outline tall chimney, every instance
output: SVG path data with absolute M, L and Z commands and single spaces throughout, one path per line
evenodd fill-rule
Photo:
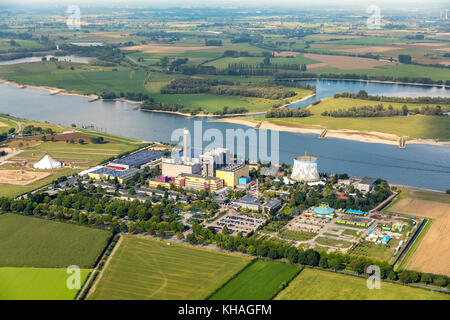
M 189 158 L 188 155 L 187 138 L 187 134 L 188 136 L 189 132 L 185 127 L 184 129 L 184 142 L 183 159 L 184 163 L 187 163 Z

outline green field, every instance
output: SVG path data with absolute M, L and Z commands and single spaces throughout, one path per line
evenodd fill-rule
M 286 285 L 302 268 L 300 266 L 286 263 L 258 260 L 248 266 L 235 277 L 227 283 L 210 297 L 211 300 L 271 300 L 277 292 L 282 289 L 283 284 Z
M 366 285 L 366 279 L 359 278 L 352 276 L 331 272 L 305 268 L 288 286 L 288 287 L 277 295 L 275 299 L 280 300 L 435 300 L 450 300 L 450 295 L 448 294 L 386 282 L 381 282 L 381 289 L 368 289 Z
M 238 272 L 250 262 L 250 258 L 216 251 L 201 249 L 185 245 L 155 240 L 128 235 L 124 235 L 122 243 L 113 257 L 91 298 L 100 300 L 119 299 L 135 299 L 139 300 L 158 299 L 171 299 L 175 300 L 184 299 L 194 300 L 206 298 Z
M 302 231 L 284 230 L 279 234 L 282 238 L 299 241 L 306 241 L 311 239 L 315 237 L 317 234 L 312 232 Z
M 66 282 L 70 274 L 66 273 L 66 269 L 38 268 L 0 268 L 0 300 L 71 300 L 75 298 L 78 290 L 74 289 L 67 289 Z M 81 285 L 85 281 L 90 271 L 87 269 L 81 269 Z
M 344 129 L 368 132 L 373 131 L 393 134 L 399 136 L 406 136 L 407 140 L 416 139 L 427 139 L 450 140 L 450 118 L 446 116 L 426 116 L 422 115 L 386 117 L 346 118 L 339 118 L 324 116 L 320 115 L 323 111 L 337 109 L 346 109 L 352 107 L 367 105 L 376 105 L 381 102 L 356 99 L 344 98 L 327 98 L 317 105 L 308 107 L 313 116 L 301 118 L 266 118 L 262 116 L 255 117 L 255 120 L 262 121 L 267 121 L 279 125 L 292 127 L 315 128 L 327 128 L 331 130 L 339 130 Z M 401 108 L 402 103 L 396 103 L 382 102 L 386 109 L 390 104 L 395 108 Z M 407 104 L 410 109 L 423 106 L 423 104 Z M 449 106 L 441 106 L 443 110 L 448 110 Z
M 107 231 L 65 223 L 51 221 L 38 218 L 22 216 L 17 214 L 7 213 L 0 215 L 0 267 L 26 267 L 49 268 L 62 268 L 72 265 L 77 265 L 81 268 L 91 268 L 106 245 L 111 233 Z
M 308 70 L 308 72 L 319 74 L 358 74 L 370 76 L 391 76 L 395 78 L 402 77 L 419 77 L 430 78 L 433 80 L 440 80 L 445 81 L 449 79 L 449 70 L 445 68 L 441 68 L 406 64 L 398 64 L 391 66 L 382 66 L 369 69 L 353 69 L 345 70 L 347 69 L 329 68 L 317 70 Z
M 118 93 L 123 92 L 149 93 L 144 89 L 144 81 L 146 77 L 146 70 L 137 70 L 121 69 L 114 71 L 110 68 L 102 67 L 73 63 L 60 62 L 56 63 L 52 62 L 37 62 L 35 63 L 27 63 L 12 65 L 0 66 L 0 78 L 9 80 L 24 84 L 40 86 L 47 86 L 76 91 L 85 94 L 100 94 L 105 91 Z M 70 66 L 74 66 L 74 70 L 70 70 Z M 63 69 L 58 69 L 59 65 Z

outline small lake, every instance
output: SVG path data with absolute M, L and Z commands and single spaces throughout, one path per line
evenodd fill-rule
M 301 134 L 280 132 L 279 158 L 281 163 L 293 164 L 291 159 L 306 152 L 318 157 L 319 171 L 331 173 L 346 173 L 356 176 L 380 177 L 394 183 L 438 190 L 450 189 L 450 147 L 408 144 L 406 149 L 400 149 L 396 146 L 368 143 L 330 138 L 319 140 L 315 134 Z M 110 133 L 151 141 L 175 142 L 170 140 L 173 130 L 186 127 L 193 133 L 194 122 L 201 123 L 204 130 L 213 128 L 225 133 L 227 129 L 241 128 L 246 131 L 247 127 L 228 123 L 215 123 L 207 122 L 208 118 L 187 119 L 181 116 L 170 114 L 136 111 L 136 105 L 123 102 L 96 101 L 89 104 L 87 97 L 60 95 L 51 96 L 46 90 L 28 88 L 20 89 L 10 85 L 0 84 L 0 112 L 30 119 L 68 125 L 74 123 L 78 126 L 93 124 L 97 127 Z M 450 97 L 450 90 L 435 87 L 373 83 L 352 81 L 319 81 L 307 81 L 317 86 L 317 95 L 314 99 L 328 97 L 337 92 L 357 92 L 363 88 L 370 94 L 398 96 L 441 96 Z M 310 104 L 304 101 L 300 104 Z
M 48 61 L 51 58 L 55 58 L 59 61 L 70 62 L 86 64 L 91 60 L 96 58 L 88 57 L 83 57 L 71 55 L 67 56 L 59 56 L 47 55 L 46 57 Z M 42 60 L 42 56 L 38 57 L 37 56 L 35 57 L 31 57 L 16 59 L 4 61 L 0 61 L 0 65 L 11 65 L 25 63 L 37 62 L 41 62 Z

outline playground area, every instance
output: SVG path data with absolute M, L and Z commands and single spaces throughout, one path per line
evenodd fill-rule
M 21 170 L 0 170 L 0 184 L 25 185 L 27 185 L 34 182 L 44 178 L 50 175 L 50 172 L 27 171 Z

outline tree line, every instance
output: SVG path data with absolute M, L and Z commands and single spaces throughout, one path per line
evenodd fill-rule
M 374 106 L 369 105 L 367 106 L 350 107 L 352 108 L 344 109 L 328 110 L 321 113 L 322 116 L 337 117 L 350 117 L 354 118 L 359 117 L 385 117 L 402 116 L 406 116 L 411 114 L 434 115 L 438 116 L 443 115 L 442 110 L 440 106 L 423 106 L 419 109 L 420 108 L 415 108 L 410 110 L 407 105 L 403 105 L 401 109 L 396 109 L 390 104 L 386 109 L 383 104 L 378 104 Z
M 265 117 L 268 118 L 277 118 L 296 117 L 307 117 L 311 115 L 310 111 L 304 108 L 274 108 L 266 112 Z

